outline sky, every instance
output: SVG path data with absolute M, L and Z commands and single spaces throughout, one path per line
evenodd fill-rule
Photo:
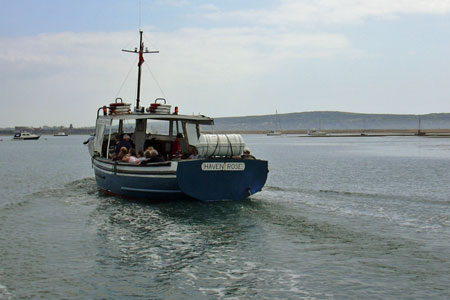
M 200 1 L 188 0 L 98 0 L 94 1 L 74 0 L 0 0 L 0 127 L 27 126 L 94 126 L 97 108 L 113 102 L 119 97 L 135 105 L 138 55 L 120 51 L 137 47 L 139 43 L 139 29 L 143 29 L 145 46 L 161 53 L 146 55 L 142 71 L 141 105 L 149 106 L 157 97 L 163 97 L 183 114 L 202 114 L 213 117 L 256 115 L 310 111 L 338 111 L 368 113 L 411 114 L 450 112 L 450 0 L 245 0 Z

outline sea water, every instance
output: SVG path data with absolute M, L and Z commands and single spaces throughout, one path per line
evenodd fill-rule
M 137 201 L 108 196 L 99 191 L 95 183 L 90 158 L 84 145 L 85 136 L 53 137 L 44 135 L 39 141 L 12 141 L 4 136 L 0 147 L 0 299 L 332 299 L 449 299 L 450 293 L 450 139 L 422 137 L 313 137 L 249 135 L 244 137 L 254 156 L 269 160 L 269 178 L 263 191 L 246 200 L 240 201 L 199 202 L 190 200 L 165 202 Z

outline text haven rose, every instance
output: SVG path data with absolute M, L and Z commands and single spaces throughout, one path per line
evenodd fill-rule
M 244 171 L 245 169 L 245 163 L 243 162 L 238 162 L 234 163 L 230 162 L 204 162 L 206 163 L 202 163 L 201 167 L 202 171 Z

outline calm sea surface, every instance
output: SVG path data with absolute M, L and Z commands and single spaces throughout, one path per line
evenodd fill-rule
M 0 148 L 0 299 L 274 299 L 450 299 L 450 139 L 418 137 L 310 138 L 250 135 L 244 137 L 254 156 L 269 160 L 270 173 L 265 189 L 250 199 L 242 201 L 205 203 L 194 201 L 159 203 L 132 201 L 103 195 L 96 186 L 87 150 L 83 144 L 84 136 L 55 137 L 43 136 L 39 141 L 11 141 L 9 137 L 1 137 Z

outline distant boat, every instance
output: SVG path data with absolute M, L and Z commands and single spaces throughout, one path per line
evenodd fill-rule
M 18 132 L 14 134 L 13 140 L 36 140 L 40 138 L 40 135 L 33 134 L 23 131 L 25 132 Z
M 267 136 L 278 136 L 282 135 L 282 132 L 278 131 L 272 131 L 274 130 L 270 131 L 267 133 Z
M 68 134 L 64 132 L 57 132 L 59 133 L 55 133 L 54 136 L 68 136 Z
M 282 135 L 282 132 L 280 130 L 280 121 L 277 113 L 277 109 L 276 111 L 276 119 L 277 129 L 279 130 L 272 130 L 267 133 L 267 136 L 278 136 Z
M 421 131 L 421 118 L 419 114 L 418 119 L 418 129 L 416 133 L 414 134 L 417 136 L 425 136 L 426 134 L 425 132 Z
M 327 136 L 328 134 L 327 132 L 321 131 L 322 123 L 321 119 L 320 121 L 319 119 L 319 130 L 316 130 L 314 127 L 312 130 L 308 130 L 307 133 L 307 135 L 312 136 Z
M 306 133 L 310 136 L 327 136 L 327 133 L 322 131 L 318 131 L 314 129 L 312 130 L 310 130 Z

